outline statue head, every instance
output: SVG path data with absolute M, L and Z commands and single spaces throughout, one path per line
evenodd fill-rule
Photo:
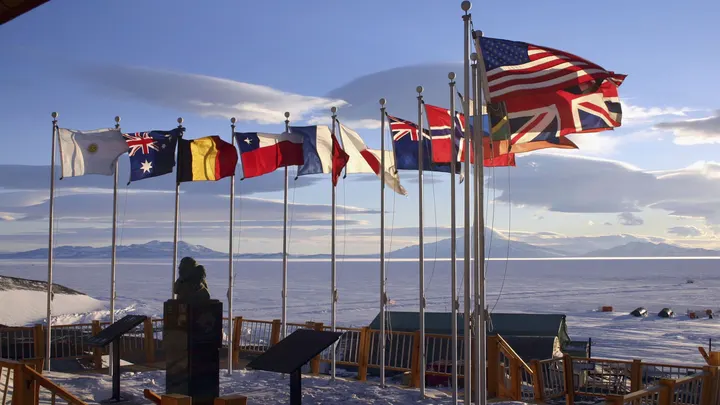
M 192 257 L 184 257 L 179 264 L 179 276 L 175 284 L 175 290 L 178 300 L 191 301 L 206 299 L 210 298 L 207 284 L 205 280 L 206 274 L 204 267 L 200 265 Z

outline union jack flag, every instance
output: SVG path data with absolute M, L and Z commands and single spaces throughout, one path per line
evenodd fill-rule
M 130 157 L 134 156 L 139 150 L 143 151 L 141 153 L 146 155 L 150 153 L 150 149 L 157 151 L 159 151 L 156 140 L 152 138 L 148 132 L 141 133 L 137 132 L 133 134 L 130 133 L 122 135 L 124 136 L 129 149 L 128 153 Z
M 510 135 L 511 150 L 516 153 L 526 152 L 546 148 L 574 148 L 578 147 L 564 135 L 610 130 L 621 125 L 621 110 L 615 81 L 607 80 L 598 85 L 585 84 L 554 92 L 528 97 L 521 97 L 509 99 L 502 103 L 492 103 L 489 108 L 493 127 L 501 124 L 506 110 Z
M 603 80 L 616 75 L 600 66 L 580 57 L 566 52 L 522 42 L 484 37 L 478 37 L 473 32 L 476 42 L 476 47 L 481 48 L 485 66 L 491 101 L 498 101 L 524 94 L 550 92 L 597 80 Z

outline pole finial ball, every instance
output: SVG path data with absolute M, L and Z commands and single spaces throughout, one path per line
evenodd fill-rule
M 52 112 L 51 115 L 53 119 L 56 119 L 57 118 L 59 114 L 56 112 Z
M 452 81 L 455 80 L 456 76 L 457 75 L 453 72 L 451 72 L 448 74 L 448 78 Z
M 182 117 L 181 117 L 177 118 L 177 120 L 178 124 L 182 124 L 184 121 Z
M 477 53 L 473 53 L 475 52 L 471 53 L 470 57 L 471 61 L 475 62 L 476 61 L 478 60 L 478 56 Z
M 471 2 L 466 0 L 461 3 L 461 9 L 466 12 L 470 10 L 472 6 Z
M 332 106 L 330 110 L 334 115 L 337 111 L 337 107 L 333 106 L 333 108 Z
M 284 114 L 285 118 L 289 118 L 290 117 L 290 113 L 289 112 L 285 112 Z
M 116 123 L 119 123 L 121 121 L 121 117 L 119 116 L 115 116 L 114 120 L 115 120 Z
M 386 99 L 384 98 L 380 98 L 379 103 L 382 107 L 383 106 L 386 104 Z
M 422 93 L 424 90 L 423 86 L 417 86 L 416 88 L 416 92 L 418 93 Z
M 235 124 L 237 120 L 236 119 L 235 117 L 231 117 L 230 122 L 232 123 L 230 124 Z

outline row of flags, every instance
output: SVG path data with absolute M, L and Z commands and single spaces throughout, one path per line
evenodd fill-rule
M 394 150 L 385 152 L 386 167 L 381 169 L 381 151 L 368 148 L 358 133 L 338 120 L 335 134 L 326 125 L 292 126 L 284 133 L 237 132 L 233 134 L 240 153 L 229 143 L 216 136 L 187 140 L 182 137 L 184 128 L 180 127 L 169 131 L 153 131 L 122 134 L 119 129 L 80 131 L 58 128 L 63 177 L 91 174 L 113 175 L 115 161 L 125 152 L 130 157 L 130 182 L 172 173 L 176 165 L 177 182 L 218 180 L 234 174 L 238 159 L 242 162 L 243 178 L 257 177 L 283 167 L 298 166 L 297 176 L 324 173 L 331 174 L 334 185 L 342 174 L 371 173 L 378 175 L 384 170 L 387 185 L 399 194 L 407 194 L 399 179 L 398 170 L 419 170 L 418 142 L 423 142 L 423 170 L 449 172 L 453 158 L 459 166 L 465 162 L 464 143 L 466 114 L 423 103 L 428 126 L 419 132 L 417 123 L 387 114 Z M 621 108 L 617 89 L 627 76 L 612 72 L 573 54 L 522 42 L 475 36 L 476 45 L 481 49 L 485 71 L 481 78 L 488 102 L 483 107 L 482 143 L 483 165 L 488 167 L 515 166 L 515 154 L 548 148 L 578 149 L 566 135 L 611 130 L 621 125 Z M 471 135 L 475 123 L 470 116 Z M 471 164 L 476 157 L 471 149 Z M 453 147 L 458 155 L 452 157 Z M 462 105 L 463 96 L 457 93 Z

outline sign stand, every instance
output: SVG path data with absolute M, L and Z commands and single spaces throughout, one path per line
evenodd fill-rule
M 96 335 L 86 340 L 89 346 L 96 347 L 105 347 L 111 343 L 113 354 L 112 359 L 114 363 L 109 366 L 113 369 L 112 382 L 112 397 L 102 403 L 114 403 L 123 402 L 127 400 L 120 395 L 120 341 L 123 335 L 145 321 L 147 317 L 142 315 L 128 315 L 109 326 Z
M 290 405 L 298 405 L 302 404 L 301 367 L 336 342 L 343 333 L 341 332 L 319 331 L 304 329 L 298 329 L 248 364 L 247 368 L 258 370 L 268 371 L 290 375 Z

